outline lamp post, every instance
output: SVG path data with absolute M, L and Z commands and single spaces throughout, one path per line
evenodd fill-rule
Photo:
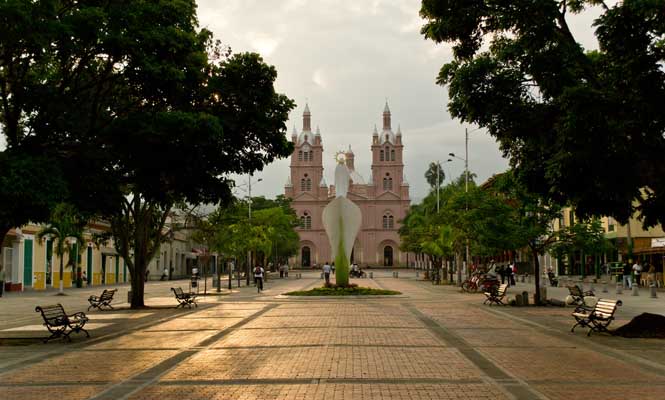
M 468 160 L 469 158 L 468 153 L 468 149 L 469 133 L 477 131 L 482 128 L 477 128 L 469 132 L 467 127 L 465 130 L 465 158 L 458 157 L 453 153 L 449 153 L 449 156 L 462 160 L 465 164 L 465 194 L 468 194 L 469 175 Z M 465 270 L 470 257 L 469 250 L 469 240 L 467 237 L 466 242 L 466 259 L 464 265 Z M 461 271 L 458 267 L 458 285 L 461 285 Z M 467 199 L 466 210 L 468 212 L 468 201 Z
M 169 262 L 168 281 L 172 280 L 173 262 L 173 251 L 172 246 L 175 235 L 172 229 L 170 227 L 167 233 L 167 239 L 168 237 L 170 247 L 169 252 Z
M 250 174 L 248 178 L 248 220 L 250 228 L 251 226 L 251 219 L 252 211 L 251 207 L 252 203 L 251 191 L 252 183 L 252 175 Z M 248 255 L 246 271 L 246 285 L 249 286 L 250 282 L 250 275 L 251 269 L 250 265 L 252 262 L 252 249 L 248 250 Z M 261 182 L 263 178 L 259 178 L 256 182 Z

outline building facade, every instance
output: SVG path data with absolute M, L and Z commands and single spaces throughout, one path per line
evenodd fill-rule
M 403 147 L 401 128 L 394 134 L 391 124 L 391 112 L 386 102 L 383 114 L 383 128 L 380 133 L 376 128 L 371 136 L 371 174 L 367 182 L 355 168 L 355 155 L 350 147 L 345 152 L 346 164 L 352 176 L 347 197 L 360 207 L 362 214 L 362 225 L 352 251 L 352 262 L 365 266 L 400 266 L 409 264 L 409 254 L 400 251 L 398 229 L 410 206 L 409 186 L 404 178 Z M 323 141 L 319 128 L 312 132 L 310 108 L 306 105 L 303 115 L 303 125 L 300 133 L 294 128 L 292 139 L 294 150 L 291 158 L 289 179 L 285 187 L 285 195 L 292 200 L 292 206 L 301 222 L 297 230 L 300 237 L 300 249 L 294 261 L 297 266 L 310 267 L 333 261 L 329 242 L 322 223 L 323 208 L 335 197 L 335 187 L 326 183 L 323 164 L 324 157 L 334 158 L 335 154 L 324 155 Z
M 3 241 L 0 263 L 5 272 L 5 291 L 22 291 L 26 289 L 45 290 L 59 288 L 59 278 L 60 257 L 56 252 L 56 239 L 45 237 L 40 240 L 38 234 L 44 227 L 40 225 L 27 225 L 17 229 L 11 229 Z M 115 249 L 113 239 L 100 246 L 93 243 L 93 235 L 109 230 L 109 226 L 102 222 L 92 222 L 86 226 L 83 237 L 87 240 L 82 245 L 77 264 L 87 279 L 84 286 L 96 286 L 111 285 L 129 282 L 130 276 L 125 262 Z M 150 262 L 148 268 L 150 280 L 160 279 L 164 268 L 173 267 L 172 278 L 183 277 L 191 273 L 192 266 L 196 264 L 198 255 L 194 252 L 192 240 L 181 232 L 175 232 L 173 240 L 161 244 L 160 250 Z M 66 252 L 63 256 L 64 271 L 63 276 L 63 285 L 66 289 L 72 286 L 73 263 Z

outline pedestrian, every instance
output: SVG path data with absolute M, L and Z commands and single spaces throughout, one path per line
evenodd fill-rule
M 259 292 L 263 290 L 263 279 L 265 271 L 260 265 L 257 265 L 254 270 L 254 279 Z
M 325 281 L 325 285 L 328 286 L 330 285 L 330 281 L 331 267 L 328 263 L 329 262 L 326 262 L 323 267 L 323 272 Z
M 632 271 L 634 275 L 634 282 L 638 287 L 640 286 L 640 282 L 642 267 L 639 263 L 639 260 L 636 260 L 632 267 Z
M 510 283 L 512 286 L 516 285 L 515 277 L 517 273 L 517 268 L 515 263 L 513 262 L 511 266 L 511 268 L 510 273 L 511 271 L 510 278 Z
M 624 288 L 627 287 L 628 289 L 632 289 L 631 270 L 630 264 L 628 263 L 623 263 L 623 284 Z M 629 260 L 629 262 L 631 261 L 633 260 Z
M 160 281 L 163 281 L 168 279 L 168 268 L 165 267 L 163 271 L 163 273 L 161 277 L 160 276 Z
M 1 264 L 0 267 L 0 297 L 2 297 L 4 292 L 5 274 L 4 268 Z
M 504 284 L 506 275 L 505 274 L 505 270 L 504 266 L 501 265 L 496 268 L 496 269 L 501 278 L 501 284 Z
M 288 278 L 289 267 L 288 263 L 287 263 L 283 265 L 284 271 L 284 277 L 287 278 Z
M 647 266 L 648 265 L 648 270 L 647 270 L 649 285 L 657 283 L 656 282 L 656 272 L 655 267 L 653 264 L 645 264 L 645 270 Z
M 280 279 L 283 278 L 284 278 L 284 269 L 283 265 L 280 264 L 278 268 L 279 269 Z
M 334 275 L 335 272 L 335 265 L 334 261 L 331 265 L 331 270 Z
M 85 271 L 82 271 L 82 275 L 81 280 L 82 278 L 82 283 L 83 283 L 87 285 L 88 283 L 88 279 Z

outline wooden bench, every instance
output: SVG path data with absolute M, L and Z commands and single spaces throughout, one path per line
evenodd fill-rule
M 508 284 L 500 284 L 496 290 L 491 290 L 487 292 L 484 292 L 486 299 L 483 304 L 489 303 L 490 307 L 492 304 L 503 305 L 507 305 L 501 301 L 505 297 L 508 286 Z
M 599 299 L 596 304 L 592 309 L 578 309 L 571 314 L 575 318 L 576 322 L 571 329 L 572 333 L 577 326 L 589 327 L 589 331 L 586 336 L 590 336 L 592 331 L 601 332 L 606 332 L 610 333 L 607 328 L 614 319 L 614 315 L 617 309 L 622 303 L 620 300 L 603 299 Z
M 187 306 L 191 308 L 192 303 L 196 307 L 198 307 L 196 300 L 196 294 L 192 293 L 186 293 L 180 287 L 171 289 L 174 293 L 175 297 L 179 304 L 176 308 Z
M 92 308 L 96 308 L 103 311 L 102 307 L 106 307 L 109 309 L 114 309 L 110 304 L 114 296 L 117 291 L 117 289 L 110 290 L 104 289 L 100 296 L 93 296 L 95 295 L 90 296 L 88 300 L 90 304 L 88 311 Z
M 584 301 L 584 297 L 591 296 L 595 297 L 595 293 L 591 290 L 587 291 L 583 291 L 581 287 L 577 285 L 569 285 L 567 286 L 569 293 L 573 300 L 573 304 L 577 305 L 576 311 L 581 308 L 584 309 L 589 308 Z
M 36 312 L 40 312 L 43 318 L 46 327 L 51 334 L 49 338 L 44 339 L 44 343 L 45 343 L 54 338 L 61 337 L 71 340 L 69 336 L 72 332 L 80 333 L 82 331 L 86 333 L 87 337 L 90 337 L 88 331 L 83 328 L 87 321 L 89 320 L 83 312 L 79 312 L 71 315 L 67 315 L 62 305 L 58 303 L 58 304 L 47 306 L 37 306 L 35 309 Z

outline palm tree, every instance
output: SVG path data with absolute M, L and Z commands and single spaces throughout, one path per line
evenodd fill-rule
M 51 217 L 51 222 L 44 227 L 37 235 L 39 239 L 48 238 L 56 240 L 54 251 L 60 257 L 59 280 L 59 295 L 64 295 L 64 286 L 63 282 L 64 268 L 64 255 L 66 252 L 69 256 L 68 267 L 71 263 L 73 276 L 76 271 L 76 266 L 82 243 L 84 243 L 82 219 L 75 208 L 71 205 L 62 203 L 58 205 L 54 210 Z M 75 243 L 80 244 L 75 247 Z M 74 252 L 74 258 L 71 257 Z

